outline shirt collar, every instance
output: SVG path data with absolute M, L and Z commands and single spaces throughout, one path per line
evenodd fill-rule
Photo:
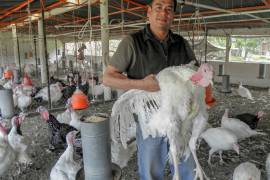
M 150 24 L 147 24 L 144 29 L 143 32 L 144 41 L 146 41 L 150 39 L 156 39 L 150 29 Z M 173 43 L 173 42 L 177 41 L 176 37 L 175 36 L 172 32 L 170 29 L 168 34 L 169 36 L 167 41 L 169 41 Z

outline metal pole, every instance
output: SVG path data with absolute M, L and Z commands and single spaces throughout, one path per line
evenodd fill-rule
M 228 74 L 228 70 L 229 58 L 231 45 L 231 41 L 230 38 L 231 38 L 229 34 L 227 34 L 226 37 L 226 53 L 225 60 L 224 73 L 227 74 Z
M 59 76 L 58 69 L 59 71 L 58 62 L 58 53 L 57 44 L 57 40 L 55 37 L 55 41 L 56 55 L 56 66 L 57 70 L 56 74 L 57 72 L 57 78 Z
M 17 41 L 17 48 L 18 56 L 19 70 L 19 77 L 22 75 L 21 66 L 20 51 L 19 42 L 18 37 L 19 36 L 16 37 Z
M 78 66 L 77 59 L 78 61 L 77 56 L 77 39 L 75 35 L 75 54 L 74 52 L 75 58 L 75 60 L 76 64 L 75 62 L 76 66 L 75 71 L 78 72 Z
M 18 69 L 19 65 L 19 57 L 18 46 L 17 31 L 16 25 L 12 25 L 12 31 L 13 43 L 14 47 L 13 45 L 14 51 L 14 56 L 15 64 Z
M 40 1 L 42 8 L 42 18 L 43 30 L 42 28 L 43 32 L 44 44 L 45 56 L 47 76 L 47 80 L 48 94 L 48 101 L 49 109 L 51 109 L 51 103 L 50 88 L 50 80 L 49 71 L 48 58 L 47 47 L 46 36 L 46 32 L 44 26 L 44 11 L 43 0 L 40 0 Z
M 36 42 L 36 38 L 35 35 L 33 39 L 34 45 L 34 52 L 36 67 L 36 76 L 38 77 L 39 76 L 38 71 L 38 62 L 37 55 Z
M 206 29 L 205 40 L 205 64 L 207 61 L 207 51 L 208 43 L 207 45 L 208 41 L 207 42 L 208 34 L 208 29 Z
M 3 35 L 2 37 L 2 32 L 0 32 L 0 38 L 1 36 L 0 42 L 0 46 L 1 50 L 0 48 L 1 54 L 1 67 L 5 66 L 4 65 L 4 61 L 3 52 L 3 45 L 2 47 L 3 41 L 2 39 Z M 0 76 L 2 79 L 1 75 Z

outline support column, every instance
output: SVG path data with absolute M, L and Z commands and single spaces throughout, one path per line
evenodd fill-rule
M 61 67 L 64 71 L 66 68 L 66 62 L 65 49 L 65 42 L 62 41 L 62 52 L 61 63 L 62 65 Z
M 58 51 L 57 44 L 57 40 L 55 37 L 55 44 L 56 58 L 56 70 L 57 68 L 56 72 L 57 78 L 59 77 L 59 73 L 58 60 Z
M 41 80 L 42 84 L 43 84 L 47 83 L 48 79 L 47 73 L 46 62 L 45 52 L 44 39 L 43 23 L 42 19 L 39 19 L 38 22 L 38 39 L 39 49 L 39 53 L 41 69 Z
M 20 69 L 21 72 L 20 54 L 19 53 L 19 43 L 17 33 L 17 29 L 15 25 L 13 25 L 12 28 L 13 46 L 14 48 L 14 58 L 16 67 Z
M 0 31 L 0 39 L 1 37 L 0 42 L 0 48 L 1 62 L 0 68 L 3 67 L 4 67 L 4 63 L 3 50 L 3 46 L 4 40 L 2 39 L 3 35 L 3 32 Z M 2 78 L 2 74 L 0 74 L 1 79 Z
M 225 61 L 224 70 L 224 74 L 226 74 L 227 76 L 228 72 L 228 66 L 230 54 L 231 44 L 231 37 L 228 33 L 226 36 L 226 50 Z
M 36 44 L 37 44 L 37 39 L 36 38 L 38 37 L 34 36 L 33 35 L 33 39 L 32 43 L 33 41 L 34 53 L 34 57 L 36 69 L 35 75 L 37 76 L 35 77 L 39 77 L 38 70 L 38 61 Z
M 100 1 L 100 5 L 101 27 L 101 33 L 102 51 L 102 56 L 103 68 L 103 72 L 104 72 L 108 64 L 109 58 L 109 30 L 107 29 L 109 20 L 108 19 L 108 0 L 102 0 Z M 105 87 L 104 90 L 104 100 L 107 101 L 107 100 L 111 100 L 111 90 L 109 87 Z

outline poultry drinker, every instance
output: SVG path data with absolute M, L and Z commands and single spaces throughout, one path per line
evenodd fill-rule
M 13 74 L 11 70 L 6 70 L 4 73 L 4 77 L 8 79 L 11 79 L 13 76 Z

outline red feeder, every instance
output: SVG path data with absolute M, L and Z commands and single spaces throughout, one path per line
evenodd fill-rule
M 4 78 L 12 78 L 13 76 L 13 74 L 11 70 L 6 70 L 4 73 Z
M 23 81 L 23 85 L 30 86 L 32 86 L 32 84 L 33 86 L 32 81 L 29 77 L 27 73 L 25 73 L 24 76 Z
M 88 98 L 81 90 L 77 89 L 73 94 L 71 98 L 71 104 L 73 109 L 76 110 L 85 109 L 89 107 L 89 103 Z

